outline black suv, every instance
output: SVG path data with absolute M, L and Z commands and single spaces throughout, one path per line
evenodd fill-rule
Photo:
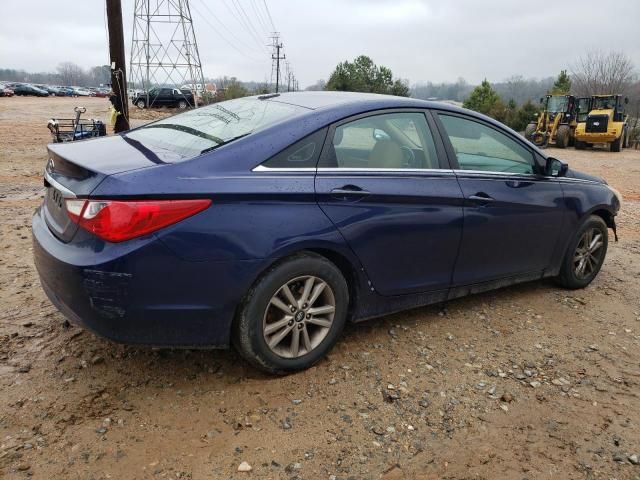
M 149 90 L 148 94 L 144 92 L 136 95 L 133 99 L 133 104 L 142 109 L 149 107 L 159 107 L 163 106 L 172 107 L 176 107 L 180 109 L 184 109 L 195 105 L 194 97 L 191 91 L 187 90 L 182 90 L 175 88 L 161 87 L 163 88 L 153 88 Z

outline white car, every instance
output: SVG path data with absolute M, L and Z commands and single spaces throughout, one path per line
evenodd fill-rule
M 92 96 L 93 92 L 92 93 L 89 89 L 82 87 L 72 87 L 74 91 L 75 94 L 79 96 Z

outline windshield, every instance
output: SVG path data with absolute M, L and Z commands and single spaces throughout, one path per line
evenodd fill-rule
M 216 147 L 288 118 L 309 110 L 302 107 L 254 98 L 241 98 L 203 107 L 158 121 L 125 134 L 125 138 L 178 154 L 179 159 L 191 158 Z
M 551 113 L 564 112 L 567 110 L 568 102 L 568 97 L 562 96 L 551 96 L 547 98 L 547 106 L 546 110 Z
M 613 109 L 615 106 L 615 97 L 593 97 L 593 110 L 600 110 Z

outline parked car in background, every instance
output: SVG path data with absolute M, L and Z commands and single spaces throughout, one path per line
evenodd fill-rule
M 49 86 L 50 85 L 35 84 L 34 86 L 49 93 L 50 96 L 55 96 L 60 95 L 60 91 L 57 87 Z
M 118 342 L 185 347 L 224 347 L 232 343 L 249 362 L 270 372 L 284 373 L 308 367 L 325 355 L 336 342 L 347 319 L 356 321 L 548 276 L 569 290 L 588 286 L 597 275 L 606 257 L 609 229 L 614 229 L 622 197 L 601 179 L 577 172 L 492 118 L 443 103 L 381 95 L 332 92 L 298 92 L 229 100 L 166 118 L 116 136 L 70 144 L 51 144 L 45 176 L 46 197 L 33 216 L 34 258 L 47 297 L 72 321 Z
M 69 87 L 63 86 L 57 86 L 56 88 L 58 89 L 60 97 L 61 96 L 75 96 L 74 91 L 74 89 Z
M 37 96 L 46 97 L 50 94 L 45 90 L 38 88 L 33 85 L 25 83 L 14 83 L 10 85 L 16 96 Z
M 128 89 L 128 94 L 129 98 L 133 101 L 134 98 L 143 93 L 144 93 L 144 90 L 140 89 L 132 88 L 133 89 Z
M 82 87 L 72 86 L 75 95 L 78 96 L 93 96 L 92 92 L 88 88 Z
M 14 95 L 14 91 L 5 84 L 0 84 L 0 96 L 5 97 L 10 97 Z
M 102 98 L 107 97 L 111 94 L 111 89 L 109 88 L 101 88 L 95 90 L 95 96 L 98 97 Z
M 184 109 L 195 105 L 194 97 L 192 92 L 188 90 L 181 90 L 176 88 L 164 87 L 158 87 L 150 89 L 147 96 L 143 91 L 133 98 L 133 104 L 139 108 L 158 107 L 176 107 L 180 109 Z

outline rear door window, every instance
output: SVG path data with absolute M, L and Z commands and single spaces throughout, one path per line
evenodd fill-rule
M 424 114 L 417 112 L 398 112 L 367 116 L 341 125 L 336 128 L 332 139 L 320 163 L 320 167 L 348 169 L 439 169 L 439 164 L 435 144 Z

